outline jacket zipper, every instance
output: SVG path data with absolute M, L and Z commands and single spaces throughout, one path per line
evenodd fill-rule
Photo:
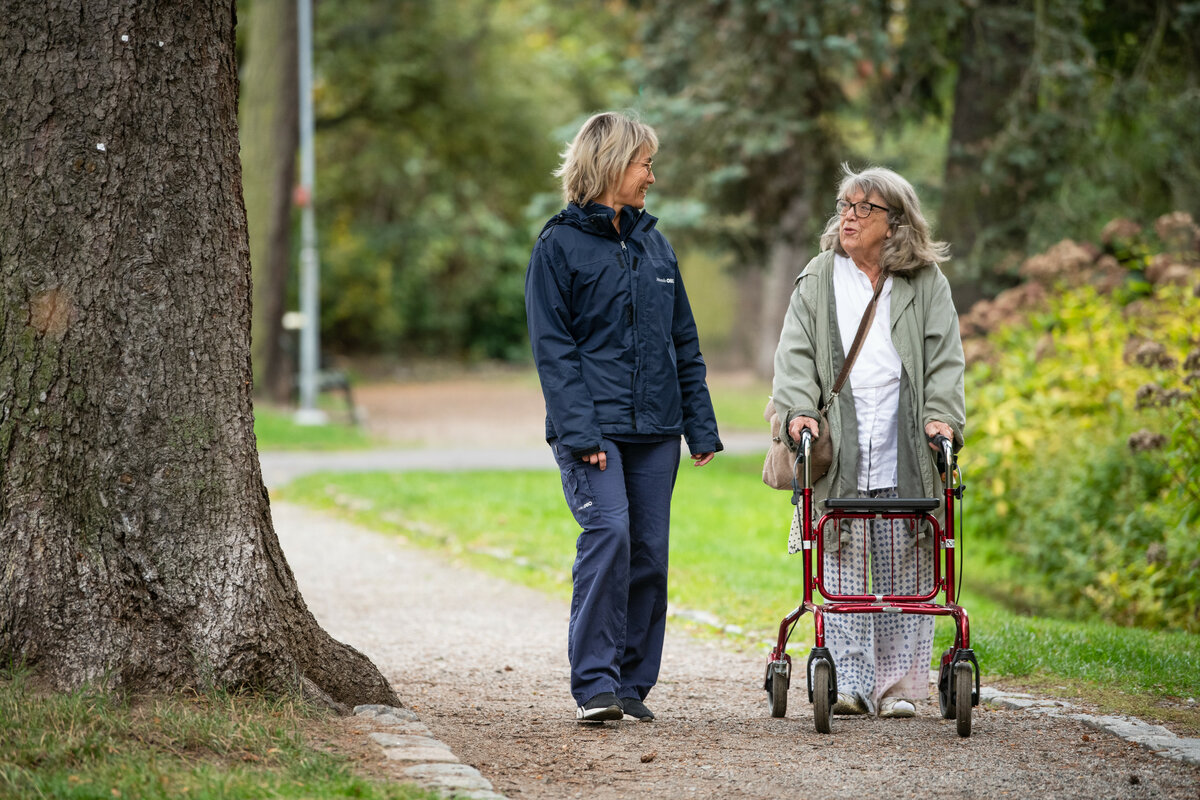
M 640 348 L 638 344 L 637 321 L 636 261 L 630 263 L 628 250 L 626 243 L 626 237 L 619 237 L 619 241 L 622 251 L 622 259 L 626 266 L 631 269 L 629 274 L 631 298 L 629 319 L 634 340 L 634 354 L 635 358 L 633 375 L 631 377 L 631 424 L 635 432 L 637 431 L 637 399 L 636 392 L 638 376 L 640 369 Z

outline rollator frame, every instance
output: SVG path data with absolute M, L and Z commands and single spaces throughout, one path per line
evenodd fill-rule
M 980 670 L 970 643 L 969 613 L 958 602 L 954 557 L 961 543 L 954 538 L 957 502 L 961 500 L 965 485 L 955 485 L 957 466 L 951 440 L 939 435 L 930 440 L 938 448 L 939 466 L 944 478 L 945 525 L 933 515 L 940 504 L 938 498 L 827 498 L 826 511 L 813 526 L 813 490 L 810 472 L 812 433 L 804 429 L 793 466 L 792 503 L 800 508 L 804 581 L 802 602 L 780 622 L 776 644 L 770 652 L 764 684 L 772 717 L 785 717 L 792 659 L 785 650 L 792 631 L 804 612 L 814 615 L 814 644 L 806 664 L 809 703 L 813 703 L 816 729 L 819 733 L 831 733 L 832 708 L 837 699 L 836 669 L 825 641 L 824 614 L 893 613 L 952 617 L 955 623 L 955 643 L 941 655 L 938 682 L 939 706 L 943 719 L 955 719 L 958 735 L 970 736 L 972 708 L 979 704 Z M 834 592 L 826 585 L 823 562 L 825 526 L 832 523 L 837 531 L 843 520 L 908 520 L 913 527 L 928 524 L 934 535 L 934 578 L 931 590 L 920 595 L 853 595 Z M 933 602 L 943 592 L 945 602 Z M 824 602 L 814 602 L 814 594 L 819 594 Z

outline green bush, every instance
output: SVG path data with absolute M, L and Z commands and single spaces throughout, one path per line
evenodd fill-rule
M 1200 537 L 1195 536 L 1200 512 L 1200 299 L 1190 286 L 1148 283 L 1142 269 L 1154 259 L 1142 249 L 1135 258 L 1122 259 L 1130 277 L 1107 295 L 1088 285 L 1067 288 L 1060 283 L 1037 312 L 992 332 L 987 339 L 992 358 L 968 370 L 969 509 L 964 518 L 969 532 L 989 540 L 1006 564 L 1007 577 L 989 591 L 1016 607 L 1079 618 L 1099 615 L 1123 624 L 1200 631 Z

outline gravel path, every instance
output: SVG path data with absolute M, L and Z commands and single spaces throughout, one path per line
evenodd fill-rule
M 1147 749 L 1065 717 L 979 706 L 970 739 L 957 737 L 953 722 L 940 719 L 935 698 L 919 707 L 916 719 L 835 718 L 832 736 L 816 735 L 801 685 L 793 686 L 787 718 L 770 718 L 761 685 L 766 653 L 738 653 L 669 629 L 660 684 L 647 699 L 659 720 L 584 726 L 574 722 L 565 653 L 567 604 L 445 561 L 394 540 L 288 504 L 273 505 L 276 530 L 310 609 L 331 634 L 368 654 L 433 734 L 509 798 L 773 798 L 788 796 L 824 798 L 927 798 L 938 795 L 974 798 L 1200 798 L 1200 767 L 1157 756 Z

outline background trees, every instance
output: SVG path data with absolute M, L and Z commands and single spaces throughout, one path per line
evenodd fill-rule
M 733 347 L 717 359 L 767 370 L 789 277 L 806 263 L 827 213 L 840 162 L 887 164 L 910 177 L 955 256 L 947 268 L 962 309 L 1015 283 L 1023 256 L 1068 236 L 1086 240 L 1117 214 L 1150 219 L 1176 208 L 1197 210 L 1200 158 L 1189 137 L 1200 112 L 1200 5 L 1180 0 L 1024 0 L 1020 2 L 937 0 L 642 2 L 610 0 L 557 5 L 526 0 L 382 3 L 378 0 L 322 0 L 317 21 L 318 204 L 324 271 L 324 342 L 337 351 L 459 358 L 525 359 L 520 280 L 533 232 L 558 204 L 553 172 L 560 149 L 586 114 L 601 108 L 632 107 L 658 127 L 664 144 L 653 206 L 695 274 L 710 280 L 714 264 L 724 264 L 733 292 L 715 292 L 713 309 L 700 308 L 701 324 L 741 326 L 736 336 L 712 330 L 706 339 Z
M 769 372 L 792 281 L 813 253 L 813 239 L 831 212 L 831 186 L 836 185 L 839 159 L 846 157 L 845 132 L 835 121 L 852 107 L 850 95 L 858 64 L 874 64 L 887 36 L 878 17 L 856 5 L 809 2 L 753 2 L 695 3 L 682 1 L 653 3 L 639 36 L 644 46 L 642 82 L 646 104 L 663 131 L 665 194 L 695 198 L 704 203 L 703 212 L 692 219 L 692 234 L 706 245 L 731 249 L 743 274 L 758 275 L 756 327 L 747 340 L 753 343 L 753 363 L 758 372 Z
M 940 231 L 956 248 L 951 273 L 959 303 L 966 304 L 1016 282 L 1016 270 L 1025 253 L 1048 246 L 1064 237 L 1091 238 L 1114 216 L 1133 216 L 1147 221 L 1174 208 L 1197 210 L 1196 173 L 1200 163 L 1179 122 L 1200 112 L 1200 8 L 1193 3 L 1066 0 L 1027 0 L 1018 3 L 982 2 L 966 4 L 936 0 L 912 0 L 906 14 L 906 35 L 899 49 L 897 79 L 883 86 L 883 92 L 904 104 L 913 96 L 921 106 L 949 123 L 940 209 Z M 935 88 L 944 75 L 953 75 L 952 90 Z M 905 108 L 892 104 L 896 120 L 904 119 Z
M 325 273 L 323 321 L 325 337 L 342 349 L 433 356 L 524 359 L 523 275 L 537 218 L 557 211 L 557 204 L 535 202 L 539 195 L 553 190 L 558 148 L 553 134 L 589 104 L 606 105 L 610 94 L 604 84 L 619 74 L 604 28 L 612 16 L 599 5 L 584 12 L 557 11 L 531 3 L 452 0 L 436 3 L 329 2 L 318 5 L 317 34 L 318 217 L 321 221 Z

